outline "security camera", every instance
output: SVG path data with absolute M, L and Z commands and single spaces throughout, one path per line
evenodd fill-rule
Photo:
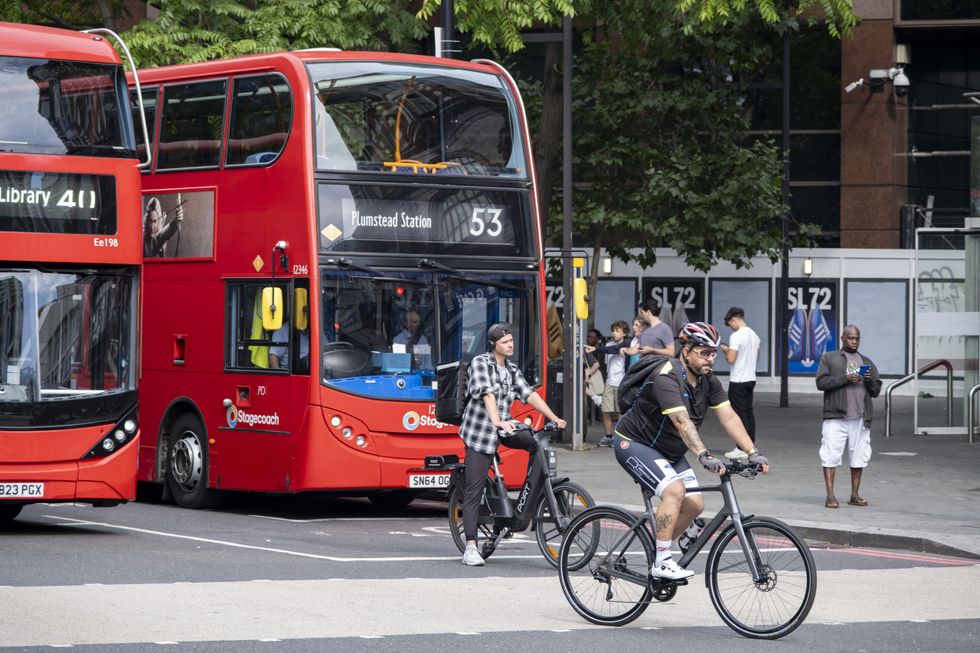
M 898 97 L 903 97 L 907 95 L 910 84 L 910 81 L 904 72 L 902 67 L 889 70 L 895 92 Z

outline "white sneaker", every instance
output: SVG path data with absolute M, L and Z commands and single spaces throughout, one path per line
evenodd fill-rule
M 467 545 L 463 554 L 461 562 L 462 564 L 470 566 L 483 566 L 485 562 L 475 545 Z
M 659 563 L 655 563 L 650 570 L 650 575 L 655 578 L 671 580 L 680 580 L 692 577 L 695 573 L 694 571 L 681 568 L 677 564 L 672 558 L 668 558 Z
M 738 460 L 747 459 L 748 455 L 740 449 L 736 447 L 735 449 L 726 453 L 725 456 L 731 460 Z

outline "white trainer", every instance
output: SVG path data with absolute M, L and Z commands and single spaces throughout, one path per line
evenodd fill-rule
M 655 578 L 671 580 L 683 580 L 691 577 L 696 573 L 692 570 L 687 570 L 679 567 L 673 558 L 668 558 L 659 563 L 655 563 L 650 570 L 650 575 Z
M 726 457 L 732 460 L 742 460 L 748 458 L 748 454 L 736 447 L 736 448 L 730 451 L 725 454 Z
M 485 562 L 475 545 L 468 544 L 466 547 L 461 560 L 462 564 L 470 566 L 483 566 Z

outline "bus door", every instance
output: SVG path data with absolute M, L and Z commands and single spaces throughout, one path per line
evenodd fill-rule
M 228 303 L 227 323 L 230 328 L 228 359 L 221 390 L 225 410 L 219 431 L 221 439 L 214 448 L 221 477 L 221 488 L 282 492 L 290 490 L 290 460 L 305 412 L 309 390 L 309 333 L 308 282 L 304 280 L 296 282 L 236 281 L 227 283 Z

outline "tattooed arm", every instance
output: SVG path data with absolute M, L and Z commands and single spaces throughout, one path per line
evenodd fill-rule
M 707 447 L 703 444 L 697 429 L 686 410 L 679 410 L 669 414 L 671 421 L 679 433 L 681 438 L 690 450 L 697 456 L 706 451 Z

